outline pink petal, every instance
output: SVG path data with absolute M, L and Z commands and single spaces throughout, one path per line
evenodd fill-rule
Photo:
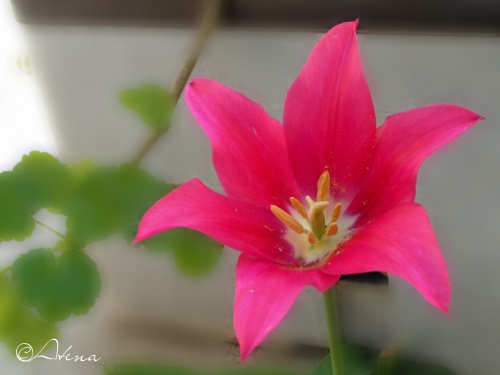
M 451 295 L 451 290 L 448 270 L 424 208 L 416 203 L 407 203 L 384 213 L 358 231 L 333 254 L 322 270 L 334 274 L 351 274 L 377 271 L 390 273 L 402 277 L 417 289 L 430 303 L 446 313 L 449 307 Z
M 214 165 L 224 189 L 228 196 L 268 208 L 270 204 L 281 206 L 292 196 L 298 196 L 298 188 L 290 166 L 284 139 L 283 126 L 276 120 L 270 117 L 262 107 L 241 94 L 215 81 L 203 77 L 192 81 L 186 89 L 186 100 L 193 114 L 209 138 L 212 146 Z
M 302 289 L 307 285 L 312 285 L 324 292 L 340 278 L 334 275 L 328 275 L 318 270 L 295 270 L 242 254 L 239 258 L 236 273 L 236 293 L 234 309 L 234 324 L 237 337 L 239 341 L 242 361 L 246 360 L 255 347 L 259 345 L 272 330 L 279 324 L 289 311 Z
M 148 210 L 140 222 L 137 236 L 134 241 L 138 242 L 165 231 L 180 227 L 189 228 L 201 232 L 230 247 L 245 253 L 286 263 L 293 262 L 293 252 L 288 244 L 283 238 L 283 226 L 269 210 L 227 197 L 213 191 L 207 187 L 199 179 L 193 179 L 182 185 L 160 200 Z
M 316 195 L 316 186 L 319 176 L 327 169 L 332 177 L 332 188 L 338 198 L 352 194 L 370 164 L 375 142 L 376 122 L 373 105 L 368 85 L 364 75 L 357 46 L 356 35 L 357 22 L 347 22 L 339 25 L 330 30 L 316 45 L 300 74 L 288 91 L 284 111 L 285 136 L 293 169 L 304 195 Z
M 469 110 L 455 105 L 440 104 L 419 108 L 390 116 L 378 130 L 378 142 L 372 166 L 362 183 L 360 190 L 347 211 L 352 214 L 362 215 L 359 225 L 367 222 L 378 215 L 402 203 L 414 201 L 415 197 L 417 174 L 422 163 L 429 155 L 450 142 L 477 123 L 482 117 Z

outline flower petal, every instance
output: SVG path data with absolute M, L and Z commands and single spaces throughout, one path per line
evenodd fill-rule
M 243 254 L 239 257 L 236 272 L 236 293 L 234 309 L 234 326 L 240 345 L 242 362 L 246 360 L 249 355 L 282 320 L 288 312 L 303 288 L 307 285 L 312 285 L 324 292 L 339 280 L 338 276 L 326 274 L 318 270 L 295 270 L 258 259 L 254 257 Z
M 449 307 L 451 295 L 451 290 L 448 270 L 424 208 L 416 203 L 408 203 L 399 206 L 381 215 L 358 231 L 334 253 L 323 268 L 324 272 L 335 274 L 351 274 L 377 271 L 390 273 L 402 277 L 417 289 L 430 303 L 446 313 Z
M 203 233 L 230 247 L 242 252 L 284 263 L 293 262 L 293 252 L 289 245 L 283 238 L 283 226 L 269 210 L 227 197 L 213 191 L 207 187 L 199 179 L 193 179 L 182 185 L 160 200 L 148 210 L 140 222 L 137 236 L 133 242 L 138 242 L 165 231 L 180 227 L 189 228 Z
M 364 75 L 357 47 L 356 34 L 357 21 L 340 24 L 329 31 L 316 45 L 302 70 L 288 92 L 284 110 L 284 118 L 285 136 L 293 169 L 304 195 L 314 195 L 316 191 L 316 184 L 321 174 L 327 169 L 332 177 L 332 188 L 337 198 L 341 199 L 351 194 L 370 164 L 375 142 L 376 122 L 374 109 L 368 85 Z
M 372 166 L 365 177 L 358 193 L 348 209 L 348 213 L 361 216 L 358 224 L 362 225 L 385 211 L 405 202 L 412 202 L 415 198 L 417 174 L 422 163 L 429 155 L 450 142 L 477 123 L 482 117 L 467 109 L 454 105 L 441 104 L 418 108 L 390 116 L 377 131 L 378 141 Z
M 291 169 L 284 140 L 283 127 L 278 121 L 270 117 L 262 107 L 241 94 L 213 80 L 202 78 L 191 81 L 186 90 L 186 100 L 193 114 L 210 140 L 213 152 L 213 162 L 224 189 L 228 196 L 268 208 L 272 203 L 282 207 L 285 201 L 288 206 L 290 196 L 298 196 L 298 187 Z

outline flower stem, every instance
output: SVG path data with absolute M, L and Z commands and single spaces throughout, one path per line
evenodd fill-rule
M 207 41 L 212 32 L 217 25 L 221 0 L 209 0 L 200 26 L 197 38 L 189 54 L 183 64 L 171 88 L 170 93 L 175 107 L 183 91 Z M 131 164 L 140 164 L 143 159 L 159 140 L 167 133 L 169 126 L 164 129 L 154 131 L 146 141 L 139 149 L 131 160 Z
M 334 297 L 335 295 L 335 290 L 333 286 L 323 294 L 324 305 L 328 327 L 330 350 L 330 355 L 333 375 L 343 375 L 341 353 L 341 348 L 340 327 L 338 319 L 338 314 L 336 301 Z
M 36 224 L 37 224 L 42 227 L 48 230 L 58 236 L 62 239 L 65 239 L 65 236 L 61 233 L 56 230 L 48 225 L 40 221 L 35 219 Z

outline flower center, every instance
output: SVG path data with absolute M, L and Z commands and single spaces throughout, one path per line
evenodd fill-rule
M 317 194 L 315 200 L 309 196 L 304 197 L 306 205 L 294 197 L 290 198 L 291 206 L 288 212 L 274 205 L 270 206 L 271 211 L 288 229 L 285 238 L 290 242 L 294 249 L 296 257 L 306 265 L 320 261 L 333 251 L 343 240 L 348 233 L 350 224 L 341 218 L 342 206 L 340 202 L 335 203 L 330 195 L 330 185 L 331 181 L 329 172 L 325 171 L 319 178 L 317 186 Z

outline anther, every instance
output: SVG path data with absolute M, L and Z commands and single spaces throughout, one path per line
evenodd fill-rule
M 333 210 L 331 218 L 331 222 L 334 223 L 339 219 L 341 212 L 342 207 L 341 203 L 337 203 Z
M 335 223 L 331 223 L 328 227 L 326 233 L 327 236 L 333 236 L 337 234 L 339 229 L 337 224 Z
M 317 195 L 317 201 L 325 201 L 328 197 L 328 195 L 330 187 L 330 175 L 328 171 L 325 171 L 320 177 L 318 181 L 317 188 L 318 188 Z
M 316 237 L 312 231 L 310 231 L 307 236 L 308 242 L 312 245 L 313 245 L 317 242 L 317 238 Z
M 291 197 L 290 200 L 292 204 L 299 213 L 303 218 L 307 219 L 307 212 L 304 206 L 300 201 L 293 197 Z
M 284 224 L 289 228 L 295 232 L 299 234 L 302 234 L 306 232 L 302 225 L 294 218 L 286 212 L 280 208 L 274 205 L 271 205 L 270 208 L 273 214 Z

